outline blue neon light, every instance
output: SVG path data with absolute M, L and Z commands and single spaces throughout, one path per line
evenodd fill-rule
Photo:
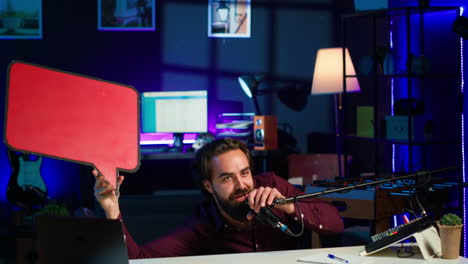
M 464 111 L 462 111 L 461 118 L 461 146 L 462 168 L 462 181 L 466 183 L 466 171 L 465 150 L 465 142 L 464 135 L 465 131 L 464 120 Z M 463 232 L 463 256 L 467 256 L 466 240 L 467 238 L 467 229 L 466 225 L 467 225 L 466 195 L 466 190 L 467 189 L 463 188 L 463 219 L 464 223 Z M 464 43 L 463 38 L 460 37 L 460 89 L 462 96 L 464 92 Z M 460 11 L 459 15 L 462 16 L 464 11 L 464 7 L 460 7 Z

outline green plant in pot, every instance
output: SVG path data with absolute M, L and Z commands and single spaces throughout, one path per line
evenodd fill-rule
M 36 211 L 36 215 L 59 216 L 70 216 L 70 212 L 69 211 L 64 205 L 52 204 L 47 204 L 41 209 L 37 212 Z
M 439 221 L 440 225 L 448 226 L 452 226 L 463 225 L 462 220 L 459 216 L 455 214 L 450 213 L 448 214 L 443 215 Z
M 460 256 L 460 251 L 461 233 L 463 225 L 462 219 L 456 214 L 449 213 L 444 215 L 440 218 L 437 224 L 441 241 L 442 253 L 442 258 L 449 259 L 456 259 Z

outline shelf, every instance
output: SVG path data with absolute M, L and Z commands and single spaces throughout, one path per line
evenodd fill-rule
M 345 75 L 346 78 L 374 78 L 372 77 L 381 78 L 460 78 L 460 74 L 452 73 L 445 73 L 441 74 L 426 74 L 422 75 L 410 74 L 412 75 L 406 74 L 399 74 L 389 75 L 379 74 L 359 75 Z
M 460 142 L 459 141 L 451 140 L 433 140 L 423 141 L 425 142 L 420 141 L 412 142 L 411 144 L 407 141 L 389 140 L 391 139 L 375 138 L 361 137 L 354 135 L 348 134 L 343 136 L 346 139 L 351 139 L 367 141 L 372 142 L 385 143 L 390 144 L 405 145 L 420 146 L 441 145 L 453 145 L 460 144 Z
M 190 159 L 194 159 L 196 152 L 192 151 L 188 152 L 175 151 L 173 152 L 169 151 L 161 152 L 140 149 L 141 160 L 169 160 Z M 267 158 L 275 154 L 279 154 L 280 152 L 276 150 L 265 151 L 257 150 L 250 150 L 252 157 L 259 158 Z
M 195 156 L 195 152 L 152 152 L 154 153 L 148 152 L 141 152 L 141 160 L 166 160 L 177 159 L 175 160 L 182 159 L 193 159 Z
M 425 13 L 445 11 L 458 11 L 460 7 L 452 6 L 447 7 L 430 7 L 426 8 L 414 7 L 406 7 L 386 9 L 367 11 L 356 12 L 343 15 L 343 18 L 366 17 L 371 16 L 380 16 L 384 15 L 397 16 L 403 16 L 408 14 L 414 14 Z
M 356 163 L 346 171 L 347 175 L 363 171 L 389 172 L 394 171 L 411 171 L 419 167 L 438 166 L 443 167 L 452 162 L 458 157 L 462 137 L 454 132 L 459 130 L 460 115 L 461 111 L 459 82 L 461 77 L 457 50 L 459 39 L 453 35 L 452 28 L 453 20 L 459 16 L 459 7 L 453 6 L 423 8 L 417 7 L 406 7 L 358 12 L 343 15 L 341 20 L 342 26 L 342 47 L 347 47 L 358 58 L 371 57 L 364 60 L 358 60 L 356 71 L 353 75 L 343 75 L 345 79 L 358 78 L 362 89 L 360 95 L 342 97 L 340 137 L 336 144 L 344 145 L 342 149 L 344 155 L 351 155 Z M 433 123 L 427 125 L 425 120 L 407 119 L 398 120 L 401 124 L 389 130 L 384 118 L 397 108 L 401 112 L 405 112 L 408 116 L 415 117 L 415 109 L 420 107 L 411 101 L 394 104 L 404 98 L 415 98 L 424 103 L 424 115 L 430 116 Z M 382 63 L 383 49 L 393 52 L 392 60 Z M 358 127 L 364 132 L 374 131 L 367 137 L 357 136 Z M 359 106 L 372 106 L 358 113 Z M 384 74 L 385 65 L 389 66 L 387 73 L 395 74 Z M 430 133 L 432 137 L 424 137 L 424 133 Z M 415 55 L 418 60 L 413 60 L 411 54 Z M 444 48 L 449 51 L 445 55 Z

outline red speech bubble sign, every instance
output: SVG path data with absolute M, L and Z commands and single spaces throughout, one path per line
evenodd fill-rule
M 132 87 L 78 75 L 23 62 L 12 62 L 9 67 L 5 124 L 5 142 L 10 148 L 31 153 L 92 165 L 114 186 L 118 175 L 118 169 L 133 171 L 139 168 L 139 96 L 137 91 Z

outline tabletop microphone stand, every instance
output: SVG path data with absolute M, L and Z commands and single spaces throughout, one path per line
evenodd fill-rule
M 411 230 L 409 226 L 407 232 L 397 232 L 403 234 L 403 237 L 387 235 L 384 238 L 366 245 L 364 251 L 360 253 L 363 256 L 375 253 L 392 245 L 400 242 L 409 237 L 413 236 L 416 240 L 422 255 L 425 260 L 441 254 L 441 246 L 440 239 L 434 226 L 424 226 L 420 227 L 418 222 L 411 223 L 411 228 L 420 228 L 416 230 Z M 360 184 L 327 190 L 308 194 L 300 195 L 288 198 L 275 199 L 272 205 L 272 207 L 278 204 L 283 204 L 296 201 L 305 198 L 309 198 L 332 193 L 345 191 L 370 186 L 374 186 L 390 182 L 395 181 L 418 177 L 429 177 L 423 180 L 426 184 L 430 182 L 430 178 L 432 174 L 455 170 L 458 168 L 454 167 L 448 167 L 443 169 L 423 171 L 396 177 Z M 425 218 L 426 212 L 418 200 L 418 204 L 422 210 L 422 214 Z M 388 233 L 388 230 L 382 233 Z

